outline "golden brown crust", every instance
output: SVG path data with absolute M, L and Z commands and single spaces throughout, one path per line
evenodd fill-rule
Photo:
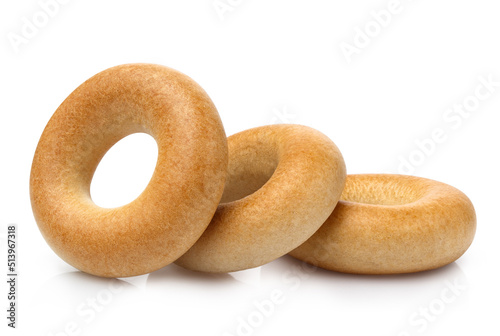
M 302 243 L 314 233 L 330 214 L 338 201 L 344 185 L 345 175 L 345 165 L 341 154 L 333 142 L 321 133 L 306 126 L 292 125 L 276 125 L 255 128 L 239 133 L 228 138 L 229 154 L 228 175 L 222 201 L 210 225 L 197 243 L 175 263 L 189 269 L 208 272 L 230 272 L 260 266 L 287 253 Z
M 193 80 L 181 73 L 163 66 L 148 64 L 129 64 L 111 68 L 92 77 L 75 90 L 60 106 L 49 121 L 41 137 L 34 157 L 30 180 L 30 193 L 34 215 L 43 236 L 58 255 L 73 266 L 85 272 L 106 277 L 119 277 L 143 274 L 161 268 L 179 257 L 198 239 L 212 218 L 223 191 L 227 162 L 227 148 L 225 134 L 217 110 L 208 96 Z M 158 143 L 158 161 L 152 178 L 145 190 L 136 200 L 120 208 L 107 209 L 96 206 L 90 198 L 90 183 L 98 163 L 109 148 L 123 137 L 136 132 L 149 133 Z
M 410 176 L 383 174 L 368 174 L 366 175 L 348 175 L 341 199 L 332 214 L 321 228 L 306 242 L 290 253 L 293 257 L 326 269 L 348 273 L 371 274 L 390 274 L 416 272 L 437 268 L 455 261 L 467 250 L 473 239 L 476 227 L 476 217 L 472 203 L 462 192 L 446 184 L 427 179 Z

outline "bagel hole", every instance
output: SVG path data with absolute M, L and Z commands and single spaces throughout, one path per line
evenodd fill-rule
M 343 201 L 376 205 L 402 205 L 415 202 L 423 196 L 423 192 L 421 189 L 405 184 L 392 183 L 391 181 L 371 181 L 348 180 L 341 196 L 341 200 Z
M 156 141 L 149 134 L 141 133 L 136 133 L 125 137 L 119 141 L 111 148 L 107 152 L 100 162 L 94 174 L 90 188 L 91 197 L 94 203 L 103 208 L 112 208 L 122 206 L 131 202 L 139 196 L 144 190 L 151 179 L 156 165 L 158 154 L 158 147 Z
M 250 148 L 240 152 L 229 159 L 228 174 L 226 180 L 225 188 L 221 199 L 221 203 L 227 203 L 236 201 L 244 198 L 254 193 L 264 186 L 270 179 L 276 170 L 278 165 L 277 155 L 274 153 L 262 148 L 258 149 L 254 148 Z

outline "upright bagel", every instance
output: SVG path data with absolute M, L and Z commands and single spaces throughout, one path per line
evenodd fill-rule
M 314 233 L 332 212 L 341 194 L 345 179 L 345 165 L 341 154 L 333 142 L 323 134 L 308 127 L 296 125 L 275 125 L 256 128 L 239 133 L 228 138 L 229 156 L 228 176 L 222 200 L 210 225 L 193 247 L 176 262 L 180 266 L 193 270 L 209 272 L 231 272 L 259 266 L 271 261 L 287 253 L 302 243 Z
M 306 242 L 290 253 L 293 257 L 323 268 L 341 272 L 367 274 L 387 274 L 415 272 L 437 268 L 455 261 L 468 249 L 474 237 L 476 226 L 476 217 L 472 203 L 462 192 L 446 184 L 414 176 L 374 174 L 372 175 L 348 175 L 345 188 L 337 207 L 321 228 Z
M 111 68 L 92 77 L 75 90 L 60 106 L 49 121 L 39 141 L 33 161 L 30 180 L 30 192 L 33 211 L 40 230 L 47 242 L 62 259 L 82 271 L 103 277 L 123 277 L 148 273 L 171 263 L 191 247 L 208 225 L 216 209 L 223 191 L 227 164 L 227 148 L 225 134 L 217 111 L 207 94 L 190 77 L 171 69 L 153 64 L 130 64 Z M 125 206 L 109 209 L 96 206 L 90 198 L 90 184 L 97 165 L 108 149 L 123 137 L 136 132 L 146 132 L 156 140 L 158 147 L 158 161 L 151 181 L 139 197 Z

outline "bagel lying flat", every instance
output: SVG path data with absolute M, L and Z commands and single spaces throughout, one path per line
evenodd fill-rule
M 172 69 L 153 64 L 130 64 L 111 68 L 92 77 L 75 90 L 60 106 L 49 121 L 38 143 L 31 170 L 30 189 L 32 208 L 41 233 L 55 252 L 68 263 L 85 272 L 104 277 L 122 277 L 148 273 L 171 263 L 191 247 L 208 225 L 216 209 L 223 191 L 227 164 L 227 147 L 225 134 L 217 110 L 208 96 L 192 79 Z M 97 165 L 108 149 L 123 137 L 136 132 L 149 133 L 158 143 L 158 161 L 150 183 L 139 197 L 127 205 L 113 209 L 101 208 L 93 203 L 90 196 L 90 184 Z
M 222 200 L 210 225 L 193 247 L 175 263 L 181 266 L 193 270 L 209 272 L 227 272 L 241 270 L 259 266 L 271 261 L 289 252 L 301 244 L 315 232 L 332 212 L 341 194 L 345 180 L 345 165 L 341 154 L 333 142 L 323 134 L 308 127 L 296 125 L 275 125 L 256 128 L 244 131 L 228 138 L 229 156 L 228 176 Z
M 323 268 L 341 272 L 367 274 L 390 274 L 422 271 L 441 267 L 458 259 L 469 247 L 475 234 L 476 226 L 476 218 L 474 208 L 468 197 L 455 188 L 440 182 L 411 176 L 375 174 L 371 175 L 348 175 L 343 193 L 337 207 L 321 228 L 306 242 L 290 253 L 293 257 Z

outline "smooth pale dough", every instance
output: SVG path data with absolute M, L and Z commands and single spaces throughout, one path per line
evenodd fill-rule
M 331 213 L 337 203 L 344 186 L 346 173 L 345 166 L 341 153 L 332 141 L 320 132 L 305 126 L 295 125 L 271 125 L 243 131 L 228 138 L 229 156 L 228 176 L 222 200 L 210 225 L 193 247 L 175 263 L 181 266 L 193 270 L 209 272 L 232 272 L 259 266 L 271 261 L 289 252 L 307 240 L 321 225 Z
M 427 179 L 411 176 L 384 174 L 369 174 L 367 175 L 348 175 L 341 199 L 334 211 L 321 228 L 306 242 L 290 253 L 293 257 L 325 269 L 348 273 L 369 274 L 391 274 L 415 272 L 433 269 L 446 265 L 456 260 L 468 249 L 474 237 L 476 228 L 476 217 L 474 208 L 470 200 L 460 191 L 446 184 Z
M 223 191 L 227 164 L 227 142 L 221 121 L 214 105 L 203 89 L 187 76 L 167 67 L 150 64 L 129 64 L 111 68 L 92 77 L 75 90 L 60 106 L 49 121 L 41 137 L 33 160 L 30 182 L 31 203 L 39 229 L 50 246 L 65 261 L 84 272 L 105 277 L 121 277 L 145 274 L 169 264 L 189 249 L 201 235 L 213 216 Z M 90 196 L 90 183 L 97 165 L 108 149 L 123 137 L 136 132 L 146 132 L 156 140 L 158 147 L 158 160 L 151 180 L 141 195 L 131 203 L 117 208 L 101 208 L 93 203 Z

